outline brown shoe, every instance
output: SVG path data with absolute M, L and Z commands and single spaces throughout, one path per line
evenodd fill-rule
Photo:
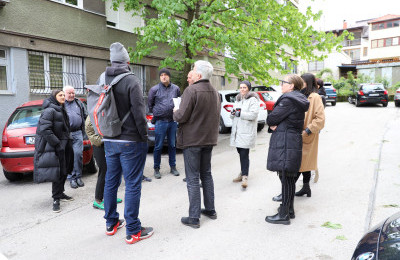
M 242 180 L 242 176 L 240 172 L 238 176 L 239 177 L 234 178 L 233 181 L 234 182 L 241 182 Z
M 248 176 L 242 176 L 242 185 L 241 183 L 242 188 L 245 188 L 243 189 L 247 188 L 248 184 L 247 180 L 248 182 Z

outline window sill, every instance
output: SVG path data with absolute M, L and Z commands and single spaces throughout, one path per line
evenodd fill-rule
M 6 95 L 4 96 L 8 95 L 6 96 L 15 95 L 15 93 L 9 90 L 0 90 L 0 95 Z

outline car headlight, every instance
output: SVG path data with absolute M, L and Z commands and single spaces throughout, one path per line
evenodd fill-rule
M 370 260 L 374 259 L 374 253 L 372 252 L 367 252 L 365 253 L 364 253 L 360 255 L 355 259 L 357 260 Z

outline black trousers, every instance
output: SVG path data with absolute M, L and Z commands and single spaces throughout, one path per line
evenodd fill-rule
M 295 185 L 297 178 L 298 177 L 292 177 L 286 176 L 288 175 L 283 172 L 279 174 L 282 186 L 282 205 L 286 206 L 290 206 L 290 204 L 293 204 L 295 192 Z
M 55 182 L 52 182 L 52 198 L 55 199 L 60 199 L 65 189 L 64 190 L 64 185 L 67 178 L 67 175 L 63 174 L 61 174 L 59 180 Z
M 69 140 L 65 139 L 61 139 L 60 142 L 60 146 L 64 148 L 61 152 L 60 150 L 56 151 L 58 156 L 60 167 L 60 175 L 59 179 L 55 182 L 52 182 L 52 198 L 55 199 L 60 199 L 65 190 L 64 187 L 65 182 L 67 178 L 67 175 L 72 171 L 73 159 L 72 147 L 70 145 Z
M 303 183 L 309 183 L 311 179 L 311 171 L 307 171 L 303 172 L 298 172 L 296 179 L 296 183 L 302 173 L 303 175 Z
M 104 145 L 103 143 L 100 147 L 96 146 L 93 146 L 93 152 L 98 168 L 98 174 L 95 192 L 95 199 L 102 202 L 104 195 L 105 177 L 107 169 L 106 159 L 105 154 Z
M 241 169 L 241 175 L 244 176 L 248 176 L 249 168 L 249 149 L 243 148 L 238 148 L 237 146 L 237 150 L 238 152 L 240 157 Z

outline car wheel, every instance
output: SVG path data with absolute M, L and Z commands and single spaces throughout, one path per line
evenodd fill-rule
M 356 107 L 359 107 L 360 105 L 359 101 L 357 99 L 356 97 L 355 102 Z
M 97 170 L 97 166 L 93 155 L 90 161 L 86 166 L 85 164 L 85 171 L 90 174 L 92 174 L 96 173 L 98 169 Z
M 383 107 L 387 107 L 388 106 L 388 102 L 384 102 L 382 103 Z
M 222 118 L 220 118 L 219 131 L 219 133 L 224 134 L 222 133 L 227 133 L 229 129 L 225 125 Z
M 351 104 L 353 104 L 352 98 L 349 96 L 348 98 L 348 102 Z
M 395 102 L 395 106 L 398 107 L 400 107 L 400 102 Z
M 8 172 L 4 170 L 3 171 L 3 172 L 7 180 L 9 180 L 11 182 L 17 181 L 22 179 L 23 178 L 23 174 L 21 173 Z
M 258 124 L 257 129 L 257 131 L 260 131 L 264 128 L 265 124 Z
M 334 106 L 336 105 L 336 102 L 331 102 L 331 105 Z

